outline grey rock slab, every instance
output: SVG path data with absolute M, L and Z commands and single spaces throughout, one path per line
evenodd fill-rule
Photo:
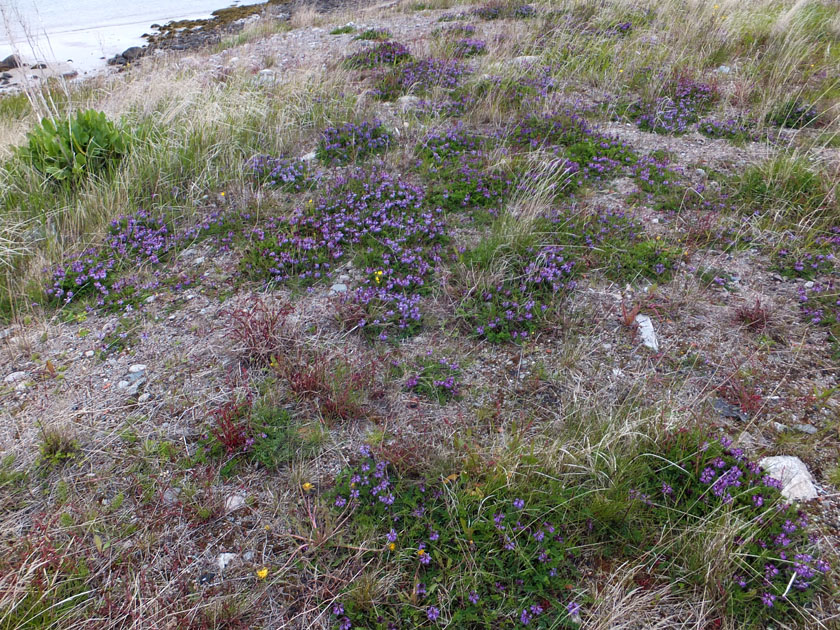
M 779 480 L 782 484 L 781 494 L 786 498 L 798 501 L 806 501 L 816 498 L 818 494 L 813 478 L 806 466 L 799 458 L 792 456 L 773 456 L 761 459 L 758 464 L 772 477 Z
M 748 421 L 748 415 L 738 407 L 729 403 L 722 399 L 719 398 L 714 400 L 712 404 L 715 410 L 724 418 L 735 418 L 744 421 Z
M 348 289 L 347 285 L 342 283 L 337 283 L 332 285 L 330 289 L 330 294 L 333 295 L 342 293 L 346 293 Z
M 811 435 L 818 433 L 818 429 L 812 425 L 803 423 L 792 424 L 792 428 L 803 433 Z

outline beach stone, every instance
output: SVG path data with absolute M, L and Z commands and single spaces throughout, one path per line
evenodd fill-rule
M 78 72 L 74 70 L 73 70 L 62 73 L 61 77 L 65 79 L 70 79 L 78 77 Z
M 12 54 L 3 59 L 0 63 L 0 70 L 8 70 L 18 68 L 20 67 L 22 62 L 19 56 L 15 54 Z
M 735 418 L 746 422 L 749 418 L 747 414 L 740 409 L 740 407 L 733 405 L 722 399 L 718 398 L 713 401 L 713 407 L 723 418 Z
M 134 61 L 144 55 L 145 51 L 142 47 L 134 46 L 127 49 L 122 53 L 122 57 L 126 59 L 129 62 Z
M 112 66 L 117 65 L 122 66 L 127 65 L 128 61 L 123 55 L 117 55 L 107 60 L 107 64 Z
M 818 494 L 812 476 L 805 465 L 798 457 L 790 456 L 775 456 L 762 458 L 758 464 L 772 477 L 782 482 L 781 494 L 786 498 L 799 501 L 806 501 L 816 498 Z
M 42 70 L 47 68 L 47 64 L 46 64 L 42 62 L 39 62 L 31 66 L 31 69 L 38 70 Z

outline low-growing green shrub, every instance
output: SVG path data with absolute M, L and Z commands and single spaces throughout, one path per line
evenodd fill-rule
M 129 135 L 119 128 L 101 112 L 86 110 L 77 113 L 75 117 L 62 120 L 46 118 L 27 135 L 27 143 L 18 149 L 19 156 L 49 179 L 58 182 L 79 180 L 90 173 L 101 173 L 113 168 L 129 150 Z

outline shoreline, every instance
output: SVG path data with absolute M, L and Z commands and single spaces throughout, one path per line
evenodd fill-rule
M 162 24 L 130 21 L 119 25 L 121 46 L 117 48 L 111 45 L 112 54 L 96 54 L 96 60 L 73 61 L 73 59 L 61 60 L 58 54 L 42 54 L 36 42 L 31 44 L 28 51 L 7 41 L 3 43 L 0 55 L 0 96 L 26 90 L 31 82 L 43 83 L 52 79 L 79 81 L 114 72 L 113 67 L 120 71 L 124 66 L 158 50 L 193 50 L 217 43 L 225 36 L 240 31 L 248 22 L 264 16 L 282 20 L 290 18 L 291 3 L 286 0 L 269 0 L 249 5 L 230 5 L 213 11 L 205 17 L 176 17 Z M 90 28 L 68 29 L 60 34 L 84 34 L 90 38 L 100 37 L 104 29 L 113 30 L 114 25 L 100 25 Z M 76 45 L 78 49 L 86 48 L 88 57 L 96 47 Z M 51 57 L 60 59 L 50 62 L 43 61 Z M 48 36 L 47 47 L 53 50 Z M 106 52 L 103 46 L 99 51 Z

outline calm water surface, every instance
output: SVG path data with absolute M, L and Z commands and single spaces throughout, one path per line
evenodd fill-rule
M 178 19 L 209 17 L 212 11 L 239 3 L 222 0 L 0 0 L 0 59 L 16 51 L 28 61 L 59 62 L 72 61 L 72 66 L 82 73 L 102 67 L 106 59 L 133 45 L 143 45 L 141 35 L 151 30 L 149 25 Z

